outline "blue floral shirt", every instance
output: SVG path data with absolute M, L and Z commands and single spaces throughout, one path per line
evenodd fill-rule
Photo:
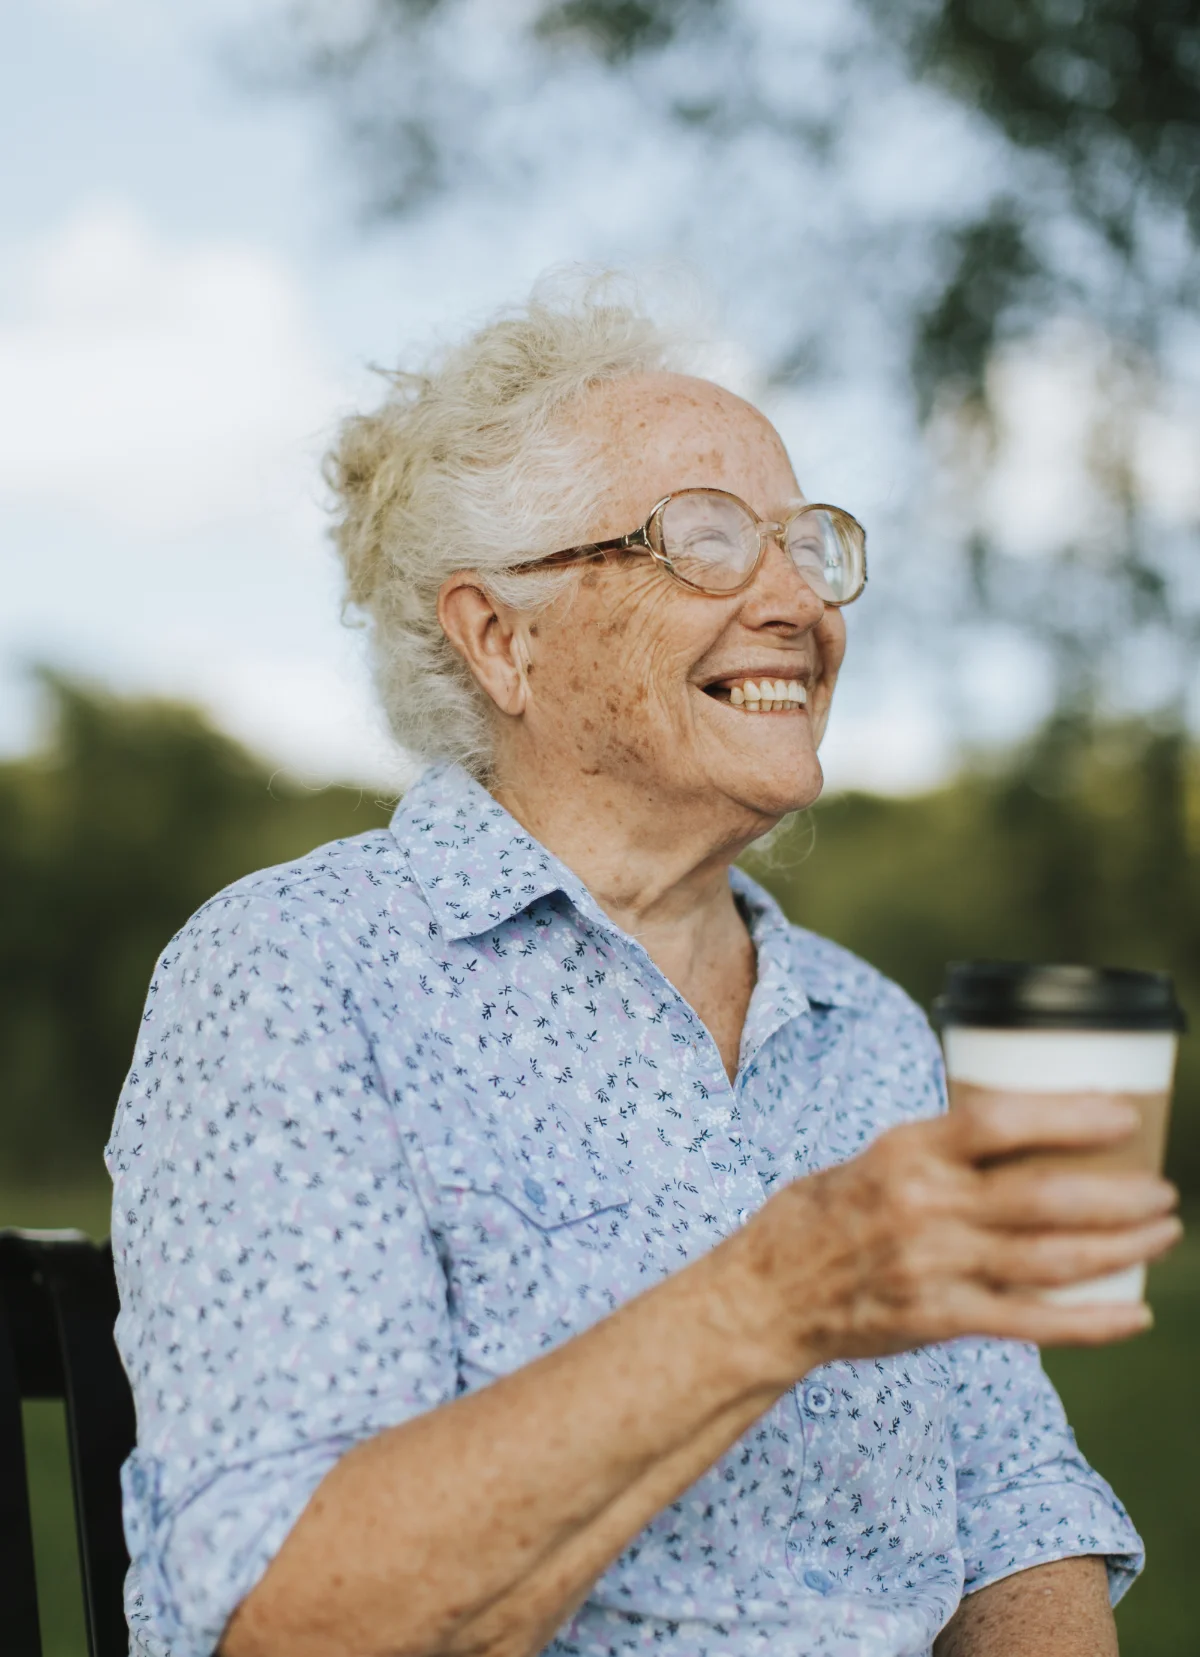
M 732 877 L 757 946 L 758 974 L 732 1085 L 708 1031 L 636 942 L 613 925 L 578 879 L 459 768 L 434 767 L 408 792 L 391 825 L 246 878 L 210 900 L 172 941 L 160 959 L 106 1155 L 115 1186 L 113 1235 L 122 1304 L 116 1334 L 137 1402 L 138 1444 L 124 1471 L 128 1614 L 138 1657 L 207 1657 L 323 1476 L 350 1446 L 534 1359 L 714 1246 L 784 1182 L 852 1156 L 888 1127 L 944 1109 L 939 1052 L 924 1017 L 896 986 L 840 948 L 789 924 L 772 900 L 740 872 Z M 1141 1543 L 1112 1491 L 1083 1461 L 1033 1348 L 970 1339 L 874 1361 L 836 1361 L 810 1373 L 628 1547 L 547 1649 L 556 1657 L 656 1651 L 666 1657 L 891 1657 L 925 1653 L 964 1593 L 1038 1562 L 1079 1554 L 1106 1554 L 1115 1596 L 1141 1567 Z

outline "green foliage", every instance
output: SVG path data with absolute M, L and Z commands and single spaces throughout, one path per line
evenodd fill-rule
M 275 776 L 187 707 L 106 697 L 60 678 L 47 677 L 55 728 L 45 751 L 0 767 L 0 1162 L 38 1177 L 69 1175 L 94 1159 L 107 1134 L 153 965 L 161 949 L 193 910 L 222 886 L 256 867 L 288 859 L 340 834 L 360 832 L 386 819 L 385 809 L 355 789 L 308 790 Z
M 1038 168 L 1010 182 L 1013 199 L 983 200 L 953 238 L 931 292 L 911 319 L 919 385 L 926 388 L 945 366 L 953 383 L 978 383 L 991 348 L 1015 325 L 1076 308 L 1083 296 L 1074 270 L 1055 270 L 1032 250 L 1041 233 L 1067 209 L 1098 235 L 1125 268 L 1125 281 L 1092 291 L 1084 306 L 1116 307 L 1107 321 L 1138 334 L 1153 333 L 1163 303 L 1196 303 L 1196 275 L 1162 285 L 1161 226 L 1151 227 L 1152 213 L 1179 214 L 1194 240 L 1200 233 L 1200 25 L 1193 0 L 858 0 L 874 27 L 876 49 L 900 55 L 914 79 L 933 81 L 991 122 L 1015 152 L 1036 158 Z M 436 118 L 374 68 L 397 54 L 408 61 L 429 48 L 429 27 L 452 18 L 456 0 L 369 0 L 349 29 L 339 10 L 309 0 L 292 8 L 306 70 L 333 93 L 356 139 L 372 132 L 375 164 L 383 177 L 383 211 L 404 212 L 459 176 L 440 153 L 462 147 L 463 134 L 443 132 Z M 618 76 L 676 44 L 701 44 L 714 54 L 730 53 L 738 37 L 767 36 L 769 28 L 723 0 L 547 0 L 533 12 L 527 49 L 571 43 L 593 53 Z M 761 119 L 764 100 L 753 93 L 703 107 L 715 127 L 728 135 Z M 800 80 L 793 124 L 797 142 L 809 143 Z M 684 96 L 669 103 L 684 123 L 696 119 L 696 106 Z
M 546 40 L 579 38 L 611 64 L 664 46 L 691 24 L 702 23 L 721 7 L 724 0 L 565 0 L 546 6 L 535 22 L 535 35 Z
M 1104 1349 L 1062 1349 L 1046 1354 L 1046 1367 L 1060 1392 L 1083 1452 L 1111 1483 L 1127 1507 L 1147 1546 L 1147 1569 L 1116 1610 L 1121 1649 L 1128 1657 L 1191 1657 L 1196 1648 L 1195 1558 L 1200 1542 L 1200 1512 L 1193 1496 L 1200 1473 L 1200 1437 L 1192 1427 L 1200 1362 L 1200 1240 L 1194 1232 L 1200 1216 L 1192 1212 L 1189 1236 L 1171 1256 L 1150 1271 L 1149 1294 L 1157 1322 L 1151 1335 Z
M 1195 233 L 1200 231 L 1200 23 L 1193 0 L 944 0 L 935 6 L 924 0 L 888 4 L 891 22 L 908 21 L 910 46 L 917 68 L 942 77 L 958 94 L 977 104 L 1016 144 L 1061 158 L 1070 169 L 1080 207 L 1100 221 L 1118 246 L 1133 246 L 1138 184 L 1184 210 Z
M 945 273 L 940 294 L 915 321 L 912 355 L 913 374 L 922 414 L 928 417 L 937 394 L 946 391 L 958 399 L 982 402 L 985 394 L 984 379 L 988 358 L 1004 325 L 1027 299 L 1036 279 L 1045 276 L 1040 262 L 1031 248 L 1016 202 L 1001 199 L 985 214 L 945 238 Z
M 347 788 L 310 792 L 276 776 L 186 707 L 113 698 L 51 677 L 55 730 L 45 750 L 0 770 L 0 1173 L 64 1180 L 94 1167 L 129 1059 L 153 963 L 175 930 L 209 896 L 240 875 L 387 821 L 388 806 Z M 814 810 L 815 850 L 801 861 L 811 831 L 803 823 L 756 868 L 796 919 L 856 950 L 929 1005 L 948 959 L 972 955 L 1093 961 L 1172 969 L 1200 1028 L 1200 766 L 1177 733 L 1130 725 L 1100 729 L 1060 719 L 1002 766 L 972 768 L 946 788 L 907 800 L 848 793 Z M 1200 1194 L 1200 1066 L 1185 1043 L 1171 1167 L 1190 1192 Z
M 794 919 L 848 946 L 899 981 L 927 1008 L 938 990 L 947 960 L 974 957 L 1073 961 L 1172 970 L 1195 1030 L 1200 1030 L 1200 761 L 1176 733 L 1131 725 L 1099 729 L 1062 719 L 1001 768 L 970 770 L 945 789 L 905 800 L 850 794 L 831 799 L 814 810 L 815 842 L 811 855 L 799 860 L 812 831 L 801 823 L 788 841 L 750 867 L 776 894 Z M 1189 1193 L 1200 1194 L 1200 1059 L 1195 1039 L 1183 1043 L 1169 1165 Z

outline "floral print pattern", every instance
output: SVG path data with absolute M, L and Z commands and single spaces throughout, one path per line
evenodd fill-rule
M 390 829 L 339 842 L 236 883 L 204 906 L 161 955 L 106 1155 L 114 1183 L 113 1238 L 122 1303 L 116 1334 L 137 1402 L 138 1444 L 124 1471 L 129 1616 L 135 1657 L 206 1657 L 324 1475 L 351 1445 L 526 1363 L 698 1256 L 747 1219 L 779 1184 L 849 1158 L 886 1128 L 945 1108 L 938 1047 L 922 1014 L 897 987 L 845 951 L 788 923 L 771 899 L 738 870 L 731 876 L 757 945 L 758 975 L 732 1086 L 709 1033 L 636 942 L 610 923 L 582 883 L 458 767 L 430 769 L 401 802 Z M 963 1593 L 1033 1564 L 1076 1554 L 1106 1554 L 1115 1596 L 1141 1567 L 1141 1544 L 1109 1486 L 1084 1463 L 1034 1349 L 975 1339 L 873 1361 L 833 1362 L 811 1373 L 626 1549 L 548 1648 L 553 1657 L 606 1657 L 652 1650 L 666 1657 L 890 1657 L 926 1653 Z

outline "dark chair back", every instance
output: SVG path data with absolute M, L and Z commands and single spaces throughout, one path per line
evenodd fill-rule
M 0 1231 L 0 1613 L 5 1657 L 42 1657 L 21 1407 L 21 1399 L 63 1399 L 65 1407 L 89 1657 L 127 1657 L 128 1633 L 123 1611 L 123 1583 L 128 1561 L 122 1522 L 119 1469 L 135 1443 L 133 1399 L 112 1336 L 118 1306 L 110 1243 L 95 1244 L 79 1232 Z

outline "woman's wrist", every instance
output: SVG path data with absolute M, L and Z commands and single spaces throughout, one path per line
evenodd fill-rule
M 794 1256 L 798 1251 L 799 1241 L 780 1223 L 784 1216 L 770 1203 L 756 1217 L 712 1251 L 704 1263 L 708 1270 L 714 1340 L 732 1372 L 732 1385 L 748 1393 L 760 1391 L 778 1395 L 824 1359 L 806 1326 L 804 1297 Z M 783 1249 L 790 1256 L 785 1270 L 780 1270 Z

